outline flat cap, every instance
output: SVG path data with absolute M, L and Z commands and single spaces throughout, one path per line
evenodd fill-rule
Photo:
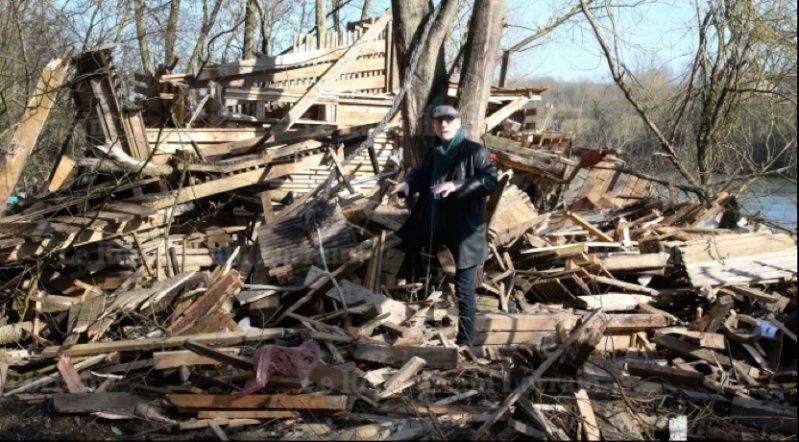
M 448 105 L 438 105 L 433 109 L 432 116 L 433 119 L 446 118 L 460 118 L 459 111 L 452 106 Z

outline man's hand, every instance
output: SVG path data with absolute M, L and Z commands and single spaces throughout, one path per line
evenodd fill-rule
M 448 181 L 432 186 L 431 191 L 436 194 L 442 194 L 443 197 L 447 197 L 458 189 L 454 182 Z
M 404 198 L 408 196 L 410 192 L 409 186 L 407 182 L 402 182 L 393 186 L 390 192 L 390 195 L 398 194 L 400 197 Z

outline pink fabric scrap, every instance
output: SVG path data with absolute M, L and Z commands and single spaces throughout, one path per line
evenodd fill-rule
M 271 375 L 301 378 L 306 377 L 311 370 L 320 360 L 320 348 L 314 341 L 309 340 L 296 347 L 287 347 L 275 345 L 264 345 L 255 352 L 253 360 L 255 376 L 248 379 L 243 390 L 237 394 L 241 395 L 251 394 L 266 386 Z

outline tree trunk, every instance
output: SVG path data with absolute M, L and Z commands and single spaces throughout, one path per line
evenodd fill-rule
M 244 0 L 245 4 L 245 18 L 243 40 L 242 59 L 248 59 L 253 57 L 254 41 L 256 22 L 256 7 L 253 3 L 259 0 Z
M 342 30 L 341 24 L 341 10 L 342 6 L 341 0 L 331 0 L 332 11 L 333 17 L 334 27 L 334 31 L 339 32 Z
M 164 35 L 164 44 L 165 48 L 164 57 L 164 66 L 173 66 L 175 57 L 174 53 L 175 49 L 177 25 L 179 14 L 180 4 L 180 0 L 171 0 L 170 7 L 170 11 Z
M 271 52 L 270 46 L 271 40 L 272 27 L 270 23 L 264 18 L 261 22 L 260 26 L 261 40 L 261 51 L 264 55 L 269 56 Z
M 187 71 L 195 73 L 199 66 L 199 60 L 202 50 L 206 43 L 207 38 L 214 24 L 223 0 L 215 0 L 210 14 L 208 14 L 207 7 L 207 3 L 203 3 L 203 22 L 194 48 L 187 64 Z
M 364 0 L 364 2 L 361 13 L 361 18 L 359 19 L 363 20 L 367 19 L 369 16 L 369 11 L 371 0 Z
M 411 166 L 417 165 L 426 154 L 427 147 L 423 136 L 429 133 L 425 112 L 428 106 L 446 102 L 448 81 L 444 62 L 443 43 L 452 26 L 457 12 L 458 0 L 442 0 L 441 10 L 432 27 L 402 106 L 403 126 L 405 137 L 405 163 Z M 425 18 L 434 9 L 430 0 L 392 0 L 393 24 L 393 35 L 399 68 L 401 82 L 405 79 L 413 51 L 423 32 Z
M 317 31 L 318 39 L 317 43 L 319 48 L 323 47 L 325 42 L 327 26 L 326 28 L 326 0 L 316 0 L 316 27 Z
M 145 7 L 144 0 L 134 0 L 133 4 L 137 37 L 139 45 L 140 54 L 142 61 L 142 65 L 144 72 L 148 75 L 153 75 L 154 71 L 147 38 L 147 28 L 145 22 Z
M 499 44 L 502 34 L 502 24 L 505 12 L 505 0 L 475 0 L 471 21 L 470 28 L 480 32 L 470 32 L 467 39 L 464 62 L 459 85 L 459 107 L 466 137 L 479 140 L 485 132 L 484 119 L 494 75 Z

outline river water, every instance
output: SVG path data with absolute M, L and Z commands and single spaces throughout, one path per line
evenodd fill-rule
M 737 197 L 745 214 L 751 215 L 759 211 L 763 218 L 792 230 L 797 229 L 797 187 L 789 181 L 781 178 L 770 178 L 758 182 Z
M 742 193 L 736 196 L 741 208 L 742 214 L 750 216 L 759 213 L 759 217 L 790 230 L 797 230 L 797 187 L 791 182 L 783 178 L 765 178 L 754 183 Z M 661 197 L 665 197 L 669 194 L 664 186 L 658 186 Z M 682 199 L 687 196 L 681 193 L 678 199 Z

